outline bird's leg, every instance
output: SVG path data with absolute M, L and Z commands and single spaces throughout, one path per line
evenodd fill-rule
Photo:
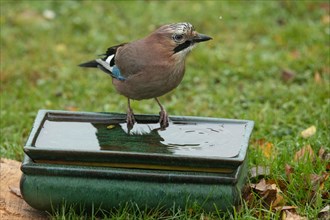
M 159 115 L 160 113 L 160 117 L 159 122 L 162 129 L 163 129 L 169 126 L 169 120 L 168 115 L 166 111 L 159 101 L 158 98 L 155 98 L 155 99 L 157 102 L 159 106 L 161 111 L 160 111 Z
M 127 125 L 128 130 L 131 130 L 133 128 L 135 121 L 135 119 L 133 111 L 130 105 L 130 100 L 128 97 L 128 102 L 127 117 L 126 119 Z

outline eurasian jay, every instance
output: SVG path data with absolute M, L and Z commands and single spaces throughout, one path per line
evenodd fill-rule
M 121 44 L 108 48 L 103 57 L 95 60 L 80 64 L 81 67 L 91 67 L 100 69 L 112 77 L 112 82 L 118 92 L 122 95 L 128 98 L 127 124 L 128 128 L 132 128 L 135 122 L 134 114 L 130 104 L 131 99 L 136 100 L 149 99 L 154 98 L 157 102 L 160 108 L 160 117 L 159 122 L 162 128 L 166 128 L 169 124 L 168 114 L 157 98 L 169 92 L 178 86 L 183 78 L 185 70 L 185 59 L 188 54 L 197 43 L 210 40 L 212 38 L 203 34 L 198 33 L 190 23 L 184 23 L 179 23 L 164 25 L 159 28 L 144 38 L 128 43 Z

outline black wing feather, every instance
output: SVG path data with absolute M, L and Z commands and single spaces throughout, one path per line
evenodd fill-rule
M 99 55 L 104 57 L 101 59 L 105 61 L 109 56 L 116 54 L 117 49 L 122 46 L 126 44 L 127 43 L 122 43 L 124 44 L 121 44 L 108 48 L 105 54 L 104 54 Z M 94 68 L 99 68 L 99 67 L 99 63 L 94 60 L 77 65 L 81 67 Z M 115 64 L 115 59 L 112 59 L 110 63 L 110 66 L 114 66 Z M 100 68 L 101 69 L 106 72 L 108 72 L 109 71 L 105 71 L 104 68 Z
M 111 46 L 113 47 L 108 48 L 105 54 L 101 54 L 104 55 L 105 55 L 105 59 L 109 56 L 114 55 L 112 54 L 116 54 L 117 49 L 122 46 L 128 43 L 123 43 L 115 46 Z
M 81 67 L 93 68 L 97 68 L 99 64 L 95 61 L 97 60 L 93 60 L 91 61 L 90 61 L 77 65 Z

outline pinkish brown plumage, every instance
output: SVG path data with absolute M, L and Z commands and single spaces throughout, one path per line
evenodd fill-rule
M 97 67 L 112 76 L 113 84 L 118 92 L 128 98 L 127 126 L 131 128 L 135 122 L 134 115 L 130 105 L 130 99 L 137 100 L 155 98 L 161 109 L 160 114 L 160 123 L 162 128 L 168 127 L 168 117 L 167 113 L 157 98 L 175 89 L 179 85 L 183 78 L 185 70 L 185 60 L 187 55 L 195 45 L 196 43 L 210 40 L 211 38 L 195 31 L 193 27 L 190 23 L 177 23 L 162 26 L 144 38 L 133 42 L 110 47 L 102 59 L 98 59 L 81 64 L 82 67 Z

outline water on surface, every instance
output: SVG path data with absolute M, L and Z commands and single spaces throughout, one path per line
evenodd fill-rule
M 52 121 L 46 120 L 34 144 L 38 148 L 51 148 L 71 150 L 91 150 L 132 152 L 151 153 L 171 154 L 187 156 L 206 157 L 233 157 L 237 156 L 243 143 L 246 123 L 209 123 L 205 122 L 191 123 L 188 122 L 180 123 L 171 122 L 168 128 L 161 130 L 158 123 L 140 124 L 135 124 L 132 130 L 129 133 L 125 123 L 113 124 L 84 122 L 60 121 Z

